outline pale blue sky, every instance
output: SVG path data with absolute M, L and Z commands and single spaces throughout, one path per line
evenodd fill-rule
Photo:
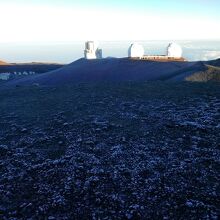
M 64 41 L 85 40 L 89 39 L 94 40 L 138 40 L 191 39 L 220 39 L 220 31 L 219 27 L 220 19 L 220 0 L 186 0 L 182 1 L 172 0 L 155 0 L 151 1 L 143 0 L 114 0 L 108 1 L 94 0 L 95 1 L 84 0 L 77 1 L 69 0 L 0 0 L 0 13 L 1 29 L 0 42 L 33 42 Z
M 185 0 L 183 1 L 173 0 L 117 0 L 103 1 L 105 0 L 81 0 L 77 1 L 71 0 L 0 0 L 0 4 L 3 3 L 11 3 L 17 5 L 47 5 L 51 7 L 57 6 L 68 7 L 73 7 L 75 6 L 85 8 L 94 8 L 92 7 L 105 8 L 109 7 L 112 8 L 119 8 L 123 10 L 128 10 L 128 9 L 136 11 L 145 11 L 151 10 L 155 12 L 176 13 L 190 14 L 201 15 L 215 16 L 220 18 L 219 10 L 220 10 L 220 0 Z

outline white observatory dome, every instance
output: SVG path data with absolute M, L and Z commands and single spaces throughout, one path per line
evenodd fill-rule
M 142 45 L 135 43 L 131 44 L 131 45 L 128 50 L 128 57 L 134 57 L 132 58 L 139 57 L 143 57 L 144 55 L 144 49 Z
M 167 56 L 169 57 L 173 57 L 178 58 L 182 57 L 182 49 L 178 44 L 174 43 L 170 43 L 168 46 L 167 51 Z

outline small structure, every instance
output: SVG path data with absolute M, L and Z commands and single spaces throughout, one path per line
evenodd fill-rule
M 131 44 L 131 45 L 128 50 L 128 57 L 133 58 L 142 58 L 144 55 L 144 49 L 142 45 L 135 43 Z
M 0 80 L 9 80 L 11 76 L 11 73 L 0 73 Z
M 85 43 L 85 47 L 84 54 L 85 59 L 101 59 L 102 57 L 102 50 L 98 48 L 97 43 L 96 43 L 93 41 L 88 41 Z

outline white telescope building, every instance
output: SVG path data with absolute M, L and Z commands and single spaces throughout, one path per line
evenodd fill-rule
M 170 43 L 167 48 L 167 54 L 165 55 L 145 55 L 144 53 L 144 49 L 142 45 L 136 43 L 132 43 L 128 50 L 128 57 L 135 60 L 137 59 L 141 60 L 158 61 L 162 62 L 177 61 L 186 61 L 182 56 L 182 49 L 178 44 L 174 43 Z
M 85 43 L 85 47 L 84 54 L 85 59 L 101 59 L 102 57 L 102 50 L 98 48 L 97 42 L 96 44 L 94 41 L 88 41 Z
M 128 50 L 128 57 L 133 58 L 142 58 L 144 55 L 144 49 L 142 45 L 135 43 L 131 44 L 131 45 Z
M 167 56 L 170 57 L 177 58 L 181 58 L 182 56 L 182 49 L 178 44 L 174 43 L 170 43 L 168 46 L 167 51 Z

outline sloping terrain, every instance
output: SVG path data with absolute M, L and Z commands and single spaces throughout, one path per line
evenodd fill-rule
M 81 59 L 63 67 L 57 70 L 52 71 L 38 76 L 33 76 L 20 80 L 15 81 L 10 83 L 9 85 L 29 85 L 33 84 L 46 85 L 60 85 L 67 84 L 73 82 L 102 82 L 106 81 L 111 82 L 134 81 L 159 80 L 164 79 L 170 77 L 176 76 L 179 71 L 185 74 L 185 76 L 188 72 L 197 71 L 204 69 L 202 63 L 184 62 L 160 62 L 137 60 L 132 60 L 125 58 L 120 59 L 112 58 L 113 59 L 89 60 Z
M 63 67 L 63 65 L 59 64 L 43 64 L 32 63 L 28 64 L 16 64 L 6 65 L 0 66 L 0 73 L 4 73 L 7 72 L 11 73 L 18 72 L 22 72 L 26 71 L 27 72 L 31 71 L 37 73 L 43 73 L 57 69 Z
M 219 172 L 220 164 L 220 88 L 218 84 L 149 82 L 145 83 L 108 83 L 92 84 L 94 83 L 54 87 L 22 87 L 1 91 L 0 98 L 0 219 L 6 220 L 11 219 L 21 220 L 26 219 L 165 219 L 218 219 L 220 212 L 220 192 L 219 188 L 220 178 Z
M 9 65 L 9 64 L 5 62 L 0 60 L 0 66 L 5 65 Z
M 178 70 L 165 75 L 165 76 L 160 77 L 159 80 L 164 81 L 172 81 L 174 82 L 185 81 L 188 76 L 190 76 L 196 72 L 201 71 L 205 71 L 207 69 L 206 65 L 202 62 L 193 62 L 189 67 L 185 67 Z
M 194 73 L 191 75 L 187 77 L 186 78 L 187 81 L 198 82 L 206 82 L 211 81 L 220 82 L 220 65 L 219 67 L 217 66 L 206 65 L 207 69 L 206 70 Z
M 206 63 L 209 65 L 220 67 L 220 59 L 216 59 L 216 60 L 207 61 Z

